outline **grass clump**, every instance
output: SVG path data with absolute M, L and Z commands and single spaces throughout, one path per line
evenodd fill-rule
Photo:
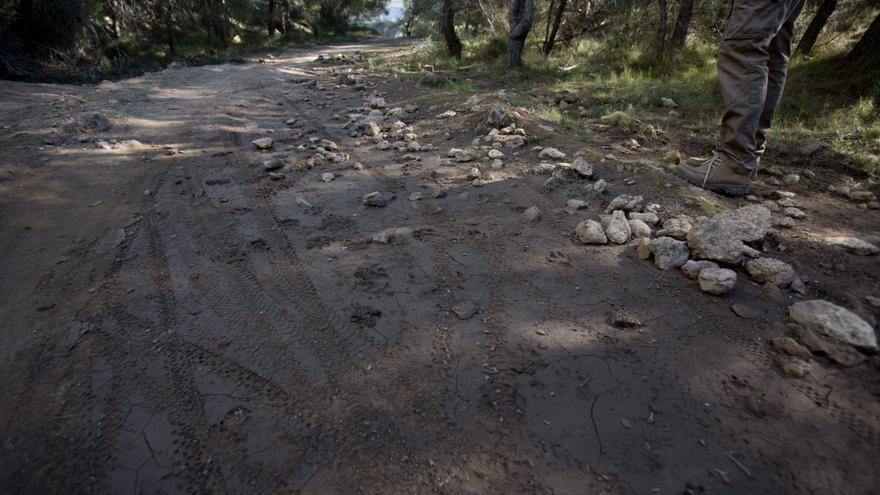
M 578 130 L 578 121 L 562 111 L 557 107 L 548 105 L 525 106 L 525 110 L 537 117 L 556 125 L 564 130 L 573 131 Z

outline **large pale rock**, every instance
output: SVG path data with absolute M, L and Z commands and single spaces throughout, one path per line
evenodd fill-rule
M 662 225 L 662 229 L 657 232 L 657 237 L 669 237 L 683 241 L 687 239 L 687 235 L 693 229 L 693 219 L 688 216 L 677 216 L 664 221 Z
M 577 199 L 569 199 L 566 204 L 566 209 L 572 212 L 584 209 L 588 207 L 588 203 L 585 201 Z
M 751 260 L 746 263 L 746 269 L 750 277 L 760 283 L 771 283 L 779 287 L 787 287 L 791 285 L 796 276 L 794 268 L 789 264 L 777 259 L 771 258 L 758 258 L 760 259 Z
M 659 237 L 651 241 L 649 245 L 649 249 L 654 258 L 655 265 L 660 269 L 665 270 L 669 268 L 677 268 L 682 266 L 689 260 L 690 252 L 685 242 L 676 240 L 668 237 Z
M 593 177 L 594 171 L 594 167 L 587 160 L 582 157 L 577 157 L 573 163 L 572 168 L 575 172 L 581 176 L 589 179 Z
M 497 134 L 488 138 L 493 143 L 497 143 L 501 144 L 505 148 L 517 148 L 521 147 L 525 145 L 525 137 L 518 135 L 506 135 Z
M 690 260 L 681 267 L 683 273 L 690 279 L 694 280 L 698 279 L 700 272 L 705 269 L 710 268 L 718 268 L 719 266 L 714 262 L 703 260 L 704 261 Z
M 851 253 L 862 255 L 872 255 L 880 253 L 880 247 L 860 239 L 851 237 L 828 237 L 823 240 L 827 243 L 839 247 Z
M 784 207 L 783 213 L 787 216 L 796 219 L 803 219 L 807 216 L 805 212 L 798 208 L 794 207 Z
M 642 196 L 637 196 L 627 195 L 623 194 L 613 199 L 606 208 L 606 213 L 610 213 L 616 210 L 620 210 L 627 212 L 635 211 L 642 206 L 644 199 Z
M 856 314 L 844 308 L 823 300 L 814 300 L 795 303 L 789 307 L 789 315 L 792 320 L 809 329 L 830 337 L 841 342 L 847 343 L 860 348 L 874 351 L 878 349 L 877 339 L 873 328 Z
M 523 223 L 533 223 L 539 221 L 542 213 L 540 209 L 536 206 L 532 206 L 523 212 L 520 217 L 520 221 Z
M 777 361 L 784 373 L 792 377 L 801 378 L 809 374 L 811 370 L 811 366 L 809 362 L 797 357 L 784 354 L 777 355 Z
M 454 154 L 454 158 L 456 162 L 465 163 L 469 162 L 473 160 L 473 156 L 469 153 L 465 151 L 461 150 L 456 150 L 458 151 Z
M 608 239 L 600 223 L 594 220 L 586 220 L 578 224 L 575 230 L 575 232 L 581 242 L 585 244 L 608 244 Z
M 362 203 L 367 206 L 380 207 L 386 206 L 387 202 L 383 195 L 379 191 L 374 191 L 362 197 Z
M 562 152 L 555 148 L 544 148 L 539 154 L 539 158 L 543 159 L 548 158 L 552 159 L 559 160 L 565 159 L 566 154 Z
M 701 270 L 698 278 L 701 290 L 704 292 L 715 295 L 721 295 L 726 293 L 733 289 L 736 283 L 737 277 L 736 273 L 732 270 L 721 268 L 706 268 Z
M 605 233 L 609 241 L 610 241 L 616 244 L 624 244 L 630 240 L 632 233 L 630 226 L 623 212 L 619 210 L 613 212 L 611 221 L 608 226 Z
M 638 219 L 631 219 L 628 221 L 631 232 L 632 238 L 650 238 L 652 234 L 652 231 L 649 225 L 643 221 Z
M 367 100 L 367 104 L 370 108 L 375 109 L 382 109 L 387 107 L 387 104 L 384 98 L 378 97 L 372 97 Z
M 361 124 L 365 135 L 370 137 L 377 136 L 381 134 L 381 130 L 378 124 L 374 122 L 365 122 Z
M 726 211 L 711 218 L 699 222 L 687 235 L 688 246 L 697 258 L 713 260 L 725 263 L 736 264 L 741 260 L 746 247 L 744 243 L 758 241 L 763 239 L 771 225 L 771 213 L 767 208 L 761 205 L 751 205 L 734 210 Z
M 631 220 L 640 220 L 644 222 L 649 225 L 657 225 L 659 222 L 659 217 L 654 213 L 646 212 L 642 213 L 636 212 L 631 212 L 627 217 Z
M 254 149 L 261 151 L 268 151 L 273 149 L 274 143 L 274 139 L 267 137 L 259 138 L 252 141 L 251 143 Z

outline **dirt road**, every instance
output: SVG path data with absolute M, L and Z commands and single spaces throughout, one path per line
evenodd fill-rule
M 600 202 L 574 215 L 564 212 L 565 192 L 542 189 L 545 178 L 525 172 L 530 151 L 524 151 L 482 188 L 465 179 L 472 165 L 445 160 L 445 151 L 473 140 L 472 125 L 434 117 L 464 99 L 366 73 L 367 91 L 336 85 L 331 64 L 313 63 L 319 53 L 399 50 L 399 46 L 347 46 L 269 56 L 261 63 L 171 69 L 139 78 L 85 87 L 0 82 L 0 318 L 4 322 L 0 346 L 0 485 L 5 493 L 852 493 L 872 493 L 880 483 L 880 380 L 869 360 L 847 369 L 820 360 L 806 379 L 787 378 L 777 368 L 766 339 L 785 334 L 786 307 L 799 296 L 744 281 L 726 298 L 706 296 L 676 270 L 662 271 L 636 258 L 631 246 L 583 247 L 570 235 L 575 223 L 601 211 Z M 378 90 L 393 108 L 415 102 L 421 108 L 403 118 L 434 151 L 410 162 L 349 136 L 346 116 Z M 813 291 L 840 300 L 878 293 L 876 259 L 804 248 L 805 261 L 793 260 Z M 310 138 L 332 139 L 349 158 L 308 166 Z M 636 328 L 615 328 L 608 315 L 623 307 L 645 324 Z M 277 157 L 295 162 L 271 181 L 261 162 Z M 546 138 L 571 152 L 592 146 L 556 133 Z M 389 204 L 380 209 L 362 205 L 363 195 L 380 190 Z M 259 153 L 249 144 L 261 136 L 274 138 L 274 153 Z M 877 226 L 877 211 L 869 211 L 854 225 L 853 230 Z M 534 205 L 544 213 L 538 222 L 522 222 L 521 213 Z M 95 112 L 107 117 L 112 128 L 96 129 Z M 387 244 L 370 240 L 382 231 L 392 238 Z M 872 319 L 869 307 L 857 301 L 859 314 Z M 748 320 L 730 311 L 736 303 Z

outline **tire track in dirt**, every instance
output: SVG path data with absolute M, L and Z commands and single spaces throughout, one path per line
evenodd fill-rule
M 274 271 L 284 276 L 260 281 L 268 287 L 268 293 L 278 300 L 297 307 L 305 329 L 313 334 L 320 332 L 316 337 L 324 339 L 321 346 L 329 368 L 341 371 L 348 371 L 353 363 L 369 362 L 369 358 L 377 349 L 376 344 L 352 327 L 351 323 L 339 311 L 329 311 L 321 300 L 312 282 L 274 214 L 269 199 L 261 198 L 259 192 L 254 190 L 256 184 L 245 158 L 241 155 L 242 141 L 240 134 L 230 134 L 230 142 L 234 149 L 233 158 L 237 180 L 261 233 L 273 249 L 270 253 Z
M 141 228 L 125 246 L 117 259 L 125 261 L 118 264 L 109 292 L 110 296 L 104 316 L 108 328 L 100 332 L 104 356 L 111 356 L 113 367 L 111 405 L 116 417 L 106 421 L 105 438 L 112 438 L 124 425 L 123 411 L 131 409 L 130 398 L 145 393 L 148 408 L 160 407 L 154 413 L 167 412 L 168 420 L 173 424 L 175 469 L 171 475 L 181 477 L 188 491 L 207 492 L 224 488 L 230 480 L 222 479 L 217 469 L 220 465 L 248 467 L 244 460 L 228 454 L 240 451 L 238 442 L 216 433 L 206 418 L 203 395 L 193 377 L 197 366 L 207 366 L 215 372 L 230 379 L 248 393 L 270 403 L 282 399 L 292 400 L 285 390 L 245 367 L 182 337 L 176 332 L 185 322 L 178 319 L 178 306 L 166 257 L 175 236 L 163 231 L 163 222 L 153 208 L 144 215 Z M 147 306 L 132 306 L 125 298 L 126 291 L 120 284 L 120 270 L 140 271 L 152 277 L 149 289 Z M 159 202 L 165 197 L 162 180 L 155 188 Z M 139 235 L 142 252 L 130 252 L 128 244 L 137 244 Z M 158 326 L 158 333 L 142 333 L 134 330 Z M 130 311 L 142 311 L 148 319 L 133 315 Z M 146 358 L 155 354 L 158 360 Z M 163 447 L 172 448 L 166 443 Z
M 333 355 L 319 355 L 307 335 L 298 316 L 286 308 L 276 299 L 269 296 L 270 289 L 265 286 L 247 266 L 253 259 L 252 241 L 243 236 L 240 229 L 230 228 L 224 220 L 239 224 L 250 220 L 248 212 L 221 213 L 203 211 L 197 214 L 187 201 L 175 200 L 186 196 L 169 193 L 166 211 L 174 212 L 175 220 L 161 225 L 162 237 L 166 245 L 166 256 L 171 262 L 171 269 L 176 291 L 196 302 L 199 310 L 208 309 L 213 313 L 204 315 L 207 322 L 199 324 L 210 329 L 216 324 L 226 329 L 222 339 L 217 339 L 219 345 L 235 346 L 260 343 L 260 348 L 253 351 L 266 354 L 274 369 L 284 365 L 285 373 L 283 383 L 292 387 L 300 394 L 311 385 L 326 380 L 328 361 L 331 365 Z M 186 172 L 201 179 L 198 166 L 190 166 Z M 274 372 L 261 369 L 257 373 L 272 381 Z M 230 348 L 236 354 L 247 349 Z M 233 255 L 244 259 L 229 259 Z
M 458 414 L 464 414 L 471 418 L 473 414 L 467 412 L 477 406 L 458 394 L 451 379 L 453 368 L 451 349 L 451 337 L 456 324 L 449 311 L 455 301 L 453 292 L 447 289 L 452 277 L 450 248 L 453 244 L 450 239 L 465 239 L 470 235 L 444 212 L 429 212 L 424 208 L 416 208 L 425 224 L 430 226 L 420 232 L 417 240 L 429 244 L 434 254 L 432 258 L 432 269 L 439 306 L 445 307 L 447 311 L 436 311 L 429 327 L 432 331 L 431 344 L 432 356 L 428 364 L 415 357 L 407 357 L 405 351 L 393 352 L 396 359 L 403 362 L 410 361 L 412 365 L 418 365 L 420 372 L 418 382 L 411 384 L 421 388 L 431 399 L 424 404 L 430 409 L 444 411 L 444 416 L 449 425 L 444 437 L 436 440 L 449 444 L 468 445 L 462 450 L 463 456 L 481 450 L 481 446 L 473 442 L 483 431 L 467 433 L 475 425 L 459 423 Z M 380 185 L 382 190 L 395 191 L 407 191 L 407 177 L 389 177 L 382 165 L 365 169 Z M 373 159 L 353 149 L 350 160 L 368 164 Z M 506 469 L 501 461 L 492 458 L 491 463 L 495 472 L 504 473 Z M 521 480 L 521 487 L 529 486 L 534 487 L 534 480 Z M 490 346 L 484 339 L 480 339 L 482 348 Z M 444 384 L 442 390 L 437 390 L 437 384 Z M 494 480 L 503 483 L 502 478 Z M 447 416 L 446 411 L 452 411 Z
M 100 316 L 102 321 L 96 336 L 98 353 L 108 359 L 110 368 L 107 418 L 103 422 L 102 434 L 108 454 L 103 478 L 99 482 L 117 484 L 116 475 L 134 469 L 135 487 L 141 486 L 140 474 L 143 464 L 136 468 L 120 466 L 119 455 L 127 453 L 116 447 L 122 439 L 133 405 L 132 400 L 140 396 L 154 404 L 173 405 L 168 409 L 173 413 L 181 406 L 188 409 L 187 414 L 175 414 L 172 420 L 179 429 L 177 433 L 184 445 L 192 445 L 196 440 L 194 435 L 196 422 L 191 416 L 193 404 L 178 402 L 192 400 L 188 393 L 192 391 L 182 376 L 169 370 L 167 359 L 159 350 L 169 340 L 168 333 L 175 328 L 174 301 L 167 291 L 167 274 L 163 274 L 164 259 L 161 255 L 161 242 L 154 225 L 153 211 L 148 211 L 140 222 L 140 226 L 122 246 L 108 284 Z M 148 284 L 149 291 L 144 303 L 132 305 L 126 296 L 129 292 L 121 279 L 128 270 L 141 272 L 139 278 Z M 202 480 L 190 476 L 183 480 L 191 489 L 204 486 Z M 185 466 L 190 460 L 188 452 L 175 457 L 175 462 Z M 157 182 L 157 189 L 162 187 L 165 177 L 164 173 Z M 134 315 L 132 311 L 143 311 L 143 317 Z

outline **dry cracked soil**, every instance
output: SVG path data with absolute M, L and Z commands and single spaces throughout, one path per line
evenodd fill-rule
M 0 82 L 0 340 L 0 484 L 4 493 L 779 493 L 869 494 L 880 486 L 880 384 L 875 360 L 867 356 L 845 369 L 817 356 L 806 378 L 786 377 L 766 341 L 787 333 L 787 305 L 805 297 L 742 280 L 723 298 L 704 294 L 677 270 L 660 271 L 625 246 L 583 246 L 571 234 L 577 222 L 597 216 L 614 193 L 638 192 L 672 212 L 747 204 L 695 190 L 662 171 L 634 172 L 638 159 L 597 160 L 596 173 L 608 179 L 610 191 L 579 212 L 564 211 L 568 190 L 544 188 L 545 177 L 528 172 L 539 161 L 530 146 L 506 152 L 505 165 L 479 188 L 466 178 L 473 164 L 449 161 L 446 150 L 471 145 L 475 112 L 462 111 L 452 120 L 435 117 L 466 99 L 367 71 L 364 89 L 336 84 L 335 74 L 352 66 L 314 62 L 318 54 L 398 52 L 403 44 L 353 44 L 297 51 L 240 64 L 174 68 L 124 81 L 78 86 Z M 807 284 L 808 296 L 835 300 L 875 324 L 879 311 L 864 299 L 878 293 L 877 257 L 856 256 L 818 244 L 803 232 L 877 232 L 879 214 L 833 198 L 818 187 L 799 185 L 796 190 L 809 216 L 765 248 L 794 265 Z M 419 109 L 402 117 L 432 150 L 411 161 L 349 133 L 346 115 L 377 91 L 394 108 L 417 102 Z M 543 144 L 599 157 L 622 151 L 613 132 L 585 142 L 547 124 L 525 126 Z M 333 140 L 349 160 L 310 163 L 310 137 Z M 623 308 L 644 324 L 631 329 L 612 326 L 610 314 Z M 290 161 L 273 181 L 260 162 L 277 158 Z M 379 190 L 389 202 L 384 208 L 363 206 L 362 196 Z M 274 138 L 274 152 L 259 152 L 249 144 L 261 136 Z M 537 221 L 523 222 L 521 213 L 534 205 L 543 213 Z M 109 129 L 96 128 L 95 112 L 107 117 Z M 370 241 L 379 232 L 391 234 L 387 244 Z M 832 180 L 834 171 L 819 170 L 817 180 Z

